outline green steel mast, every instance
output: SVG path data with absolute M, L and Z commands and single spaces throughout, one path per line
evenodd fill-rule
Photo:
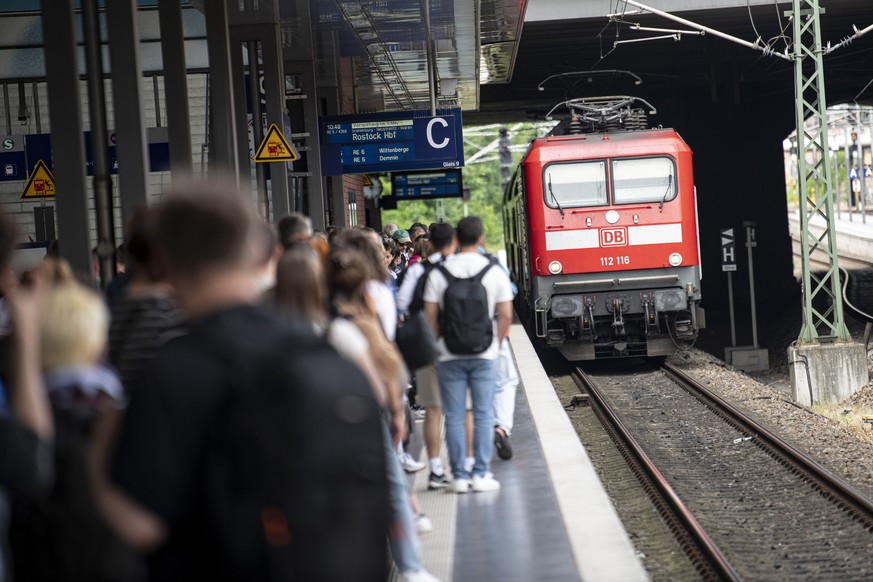
M 795 73 L 795 100 L 799 179 L 798 183 L 801 236 L 801 271 L 803 314 L 803 322 L 799 338 L 799 344 L 812 344 L 827 341 L 847 341 L 851 339 L 844 318 L 833 208 L 834 193 L 832 169 L 828 161 L 828 122 L 823 59 L 825 51 L 822 45 L 819 0 L 793 0 L 793 34 Z M 813 273 L 810 268 L 810 255 L 818 249 L 828 258 L 828 269 L 822 273 Z M 824 230 L 819 236 L 809 231 L 810 222 L 816 215 L 824 221 Z M 825 299 L 825 302 L 816 302 L 817 298 Z

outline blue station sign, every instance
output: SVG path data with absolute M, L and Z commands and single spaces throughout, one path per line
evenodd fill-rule
M 455 168 L 463 166 L 463 147 L 461 113 L 460 109 L 437 110 L 437 116 L 431 116 L 429 111 L 395 112 L 361 115 L 352 115 L 321 117 L 319 127 L 323 175 L 356 174 L 446 168 Z
M 37 162 L 42 161 L 51 172 L 53 168 L 53 149 L 50 134 L 25 134 L 27 135 L 0 136 L 0 181 L 23 181 L 27 179 Z M 149 172 L 164 172 L 170 169 L 167 127 L 146 128 L 149 165 Z M 109 132 L 107 148 L 111 174 L 118 174 L 118 163 L 116 149 L 117 135 Z M 93 160 L 90 132 L 84 132 L 83 137 L 84 141 L 86 172 L 89 176 L 93 174 Z
M 414 199 L 459 198 L 463 196 L 462 175 L 461 169 L 448 169 L 444 170 L 438 170 L 414 172 L 398 172 L 392 174 L 392 194 L 397 200 Z

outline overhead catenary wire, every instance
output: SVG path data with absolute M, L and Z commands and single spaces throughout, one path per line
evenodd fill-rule
M 751 49 L 761 51 L 766 55 L 770 55 L 787 60 L 792 59 L 789 55 L 777 52 L 767 45 L 763 43 L 759 37 L 754 43 L 745 40 L 699 24 L 652 7 L 635 0 L 625 0 L 625 3 L 662 17 L 679 23 L 683 25 L 741 45 Z

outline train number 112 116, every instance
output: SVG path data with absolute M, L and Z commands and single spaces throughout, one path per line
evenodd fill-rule
M 600 262 L 601 266 L 630 265 L 630 257 L 625 255 L 626 256 L 617 256 L 601 257 Z

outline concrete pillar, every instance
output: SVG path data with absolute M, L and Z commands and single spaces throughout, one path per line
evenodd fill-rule
M 113 103 L 117 141 L 117 153 L 121 203 L 122 224 L 126 226 L 136 208 L 147 205 L 148 174 L 149 168 L 146 144 L 145 121 L 142 103 L 142 75 L 140 59 L 136 4 L 134 0 L 117 0 L 107 4 L 107 12 L 113 93 Z M 190 137 L 187 145 L 190 152 Z
M 187 77 L 182 19 L 180 4 L 177 0 L 159 0 L 159 12 L 162 55 L 172 55 L 172 58 L 163 58 L 162 63 L 165 79 L 164 87 L 166 99 L 168 135 L 171 172 L 174 180 L 190 176 L 192 164 L 192 147 L 188 109 Z
M 54 152 L 65 152 L 52 160 L 58 195 L 56 201 L 60 253 L 71 265 L 73 269 L 92 276 L 89 231 L 89 214 L 87 206 L 82 119 L 79 78 L 74 29 L 72 0 L 43 0 L 41 14 L 43 33 L 45 41 L 45 62 L 47 78 L 49 110 L 53 148 Z
M 838 342 L 829 344 L 800 345 L 789 347 L 788 358 L 793 400 L 807 406 L 820 403 L 836 403 L 847 399 L 868 383 L 869 377 L 865 348 L 862 344 Z

